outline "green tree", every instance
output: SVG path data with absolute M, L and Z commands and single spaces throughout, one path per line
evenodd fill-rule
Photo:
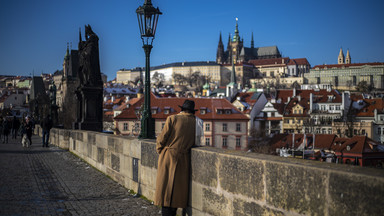
M 361 81 L 361 83 L 360 81 L 356 87 L 355 87 L 357 91 L 364 93 L 368 93 L 372 91 L 373 90 L 373 86 L 369 84 L 365 81 Z

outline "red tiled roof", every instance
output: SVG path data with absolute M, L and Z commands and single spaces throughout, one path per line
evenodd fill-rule
M 255 66 L 272 65 L 285 64 L 289 61 L 289 60 L 288 56 L 283 58 L 279 58 L 263 59 L 258 59 L 250 60 L 249 63 L 253 64 Z
M 375 109 L 380 110 L 380 111 L 384 109 L 384 103 L 383 99 L 379 98 L 381 99 L 365 99 L 363 100 L 367 105 L 359 111 L 356 114 L 357 117 L 374 117 L 374 111 Z
M 198 109 L 195 114 L 197 116 L 203 120 L 213 120 L 211 119 L 220 120 L 249 120 L 249 118 L 242 113 L 227 100 L 226 99 L 212 98 L 158 98 L 151 93 L 151 107 L 158 107 L 158 113 L 152 115 L 153 118 L 158 119 L 165 119 L 169 116 L 180 112 L 181 110 L 179 106 L 183 104 L 186 99 L 195 101 L 195 109 Z M 139 101 L 129 108 L 124 110 L 121 114 L 115 117 L 116 120 L 127 119 L 137 119 L 137 116 L 135 114 L 135 110 L 143 104 L 144 101 L 142 97 Z M 220 114 L 216 113 L 216 109 L 219 107 L 233 110 L 231 114 Z M 164 107 L 170 107 L 171 111 L 168 115 L 164 113 Z M 203 107 L 207 109 L 206 114 L 200 114 L 199 110 Z
M 314 144 L 315 149 L 330 149 L 334 141 L 337 137 L 336 135 L 332 134 L 316 134 L 313 139 L 313 134 L 306 134 L 305 137 L 307 141 L 306 142 L 307 147 L 313 146 L 313 140 L 315 140 L 315 146 Z M 284 134 L 284 136 L 281 136 L 280 139 L 279 139 L 274 142 L 272 142 L 272 146 L 274 149 L 279 148 L 292 148 L 292 142 L 294 137 L 295 142 L 294 143 L 294 148 L 298 148 L 304 141 L 304 134 L 292 134 Z
M 365 136 L 353 136 L 353 137 L 346 140 L 344 142 L 336 143 L 332 147 L 332 149 L 336 152 L 350 153 L 359 154 L 372 152 L 376 152 L 375 151 L 373 147 L 379 143 Z M 349 145 L 349 151 L 348 148 L 347 148 Z
M 334 90 L 328 91 L 324 89 L 319 89 L 321 90 L 296 90 L 296 95 L 301 97 L 303 99 L 310 99 L 311 92 L 314 96 L 314 102 L 317 103 L 324 103 L 329 102 L 327 97 L 331 95 L 335 97 L 334 98 L 331 102 L 336 103 L 341 103 L 342 99 L 341 95 L 338 94 L 336 90 Z M 293 90 L 291 89 L 285 89 L 281 90 L 277 90 L 276 95 L 276 100 L 281 99 L 283 103 L 287 103 L 288 99 L 288 98 L 293 96 Z
M 353 67 L 362 66 L 366 65 L 373 66 L 384 66 L 384 63 L 376 62 L 372 63 L 361 63 L 345 64 L 339 64 L 323 65 L 317 65 L 313 67 L 313 69 L 320 68 L 318 69 L 330 68 L 328 69 L 333 68 L 339 68 L 346 67 L 344 68 Z
M 310 65 L 307 59 L 305 58 L 299 58 L 295 59 L 290 59 L 288 65 Z

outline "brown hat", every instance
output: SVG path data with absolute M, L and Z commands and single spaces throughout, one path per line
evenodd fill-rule
M 182 106 L 179 105 L 179 107 L 180 107 L 182 111 L 187 110 L 188 110 L 194 113 L 194 112 L 198 110 L 193 109 L 195 108 L 195 102 L 191 100 L 185 100 Z

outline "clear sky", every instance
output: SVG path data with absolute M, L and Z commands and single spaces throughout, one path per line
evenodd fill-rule
M 254 34 L 255 47 L 277 45 L 284 57 L 297 58 L 307 57 L 312 66 L 320 64 L 336 64 L 340 47 L 351 50 L 352 63 L 373 62 L 384 62 L 384 0 L 324 0 L 320 1 L 304 0 L 277 0 L 273 1 L 257 0 L 152 0 L 154 6 L 159 7 L 163 13 L 160 17 L 151 57 L 151 66 L 183 61 L 215 61 L 220 31 L 223 35 L 223 41 L 226 49 L 229 33 L 234 34 L 236 20 L 238 16 L 240 36 L 244 38 L 244 44 L 249 48 L 252 31 Z M 108 76 L 108 80 L 114 79 L 119 68 L 132 68 L 145 65 L 145 57 L 139 33 L 137 18 L 135 11 L 138 6 L 143 4 L 145 0 L 68 0 L 64 1 L 48 0 L 0 0 L 0 75 L 23 75 L 49 73 L 61 69 L 68 41 L 72 43 L 72 49 L 77 49 L 79 27 L 84 35 L 84 24 L 90 24 L 99 38 L 101 71 Z

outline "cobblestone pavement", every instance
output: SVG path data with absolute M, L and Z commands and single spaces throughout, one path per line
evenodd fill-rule
M 19 137 L 16 141 L 9 136 L 9 144 L 0 143 L 0 215 L 159 215 L 161 209 L 140 198 L 135 198 L 129 191 L 69 152 L 52 146 L 48 148 L 43 148 L 41 143 L 41 138 L 37 136 L 33 136 L 33 145 L 29 148 L 22 148 Z

